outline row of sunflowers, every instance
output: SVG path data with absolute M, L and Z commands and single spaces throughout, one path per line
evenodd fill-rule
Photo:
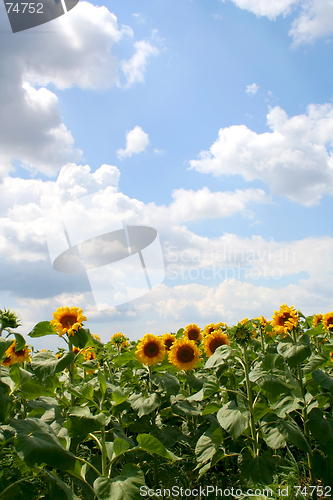
M 120 332 L 112 335 L 106 344 L 83 325 L 87 320 L 80 308 L 61 307 L 55 312 L 52 320 L 39 322 L 28 335 L 31 339 L 52 335 L 61 336 L 65 347 L 54 353 L 48 350 L 35 351 L 16 330 L 20 324 L 16 314 L 8 310 L 0 311 L 0 499 L 24 497 L 34 499 L 127 500 L 160 496 L 169 499 L 184 495 L 193 498 L 217 498 L 219 490 L 228 497 L 231 486 L 237 487 L 237 498 L 249 498 L 246 492 L 251 486 L 252 498 L 279 498 L 288 494 L 288 498 L 330 498 L 333 482 L 333 403 L 332 352 L 333 312 L 306 317 L 292 306 L 283 304 L 270 321 L 262 316 L 251 319 L 245 318 L 232 327 L 221 321 L 201 328 L 196 324 L 190 324 L 174 333 L 160 335 L 146 334 L 138 342 L 131 341 Z

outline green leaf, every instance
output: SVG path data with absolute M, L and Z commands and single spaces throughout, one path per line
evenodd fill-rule
M 302 400 L 302 399 L 297 397 L 291 396 L 287 396 L 282 399 L 277 401 L 276 403 L 272 405 L 272 408 L 279 417 L 283 418 L 288 414 L 296 410 L 298 410 L 302 408 L 301 404 Z
M 125 440 L 118 438 L 116 438 L 113 443 L 113 447 L 114 455 L 117 456 L 126 451 L 129 449 L 129 444 Z
M 128 450 L 130 446 L 128 442 L 123 439 L 119 438 L 115 438 L 114 442 L 106 442 L 106 447 L 109 460 L 111 461 L 119 455 L 123 453 Z
M 262 422 L 262 426 L 264 433 L 264 438 L 267 444 L 273 449 L 284 447 L 288 441 L 289 442 L 301 450 L 307 453 L 311 453 L 311 449 L 306 439 L 298 425 L 291 419 L 283 419 L 272 413 L 265 416 Z
M 33 377 L 21 386 L 20 390 L 19 388 L 20 393 L 24 398 L 29 399 L 34 399 L 38 397 L 45 396 L 50 396 L 50 397 L 54 396 L 54 388 L 52 387 L 45 387 L 34 377 Z
M 16 388 L 22 385 L 23 385 L 32 378 L 33 374 L 21 368 L 17 365 L 15 364 L 10 367 L 9 374 L 11 379 L 12 379 L 16 386 Z
M 183 416 L 186 415 L 192 416 L 196 416 L 200 415 L 200 411 L 195 408 L 188 400 L 178 400 L 176 404 L 172 404 L 171 408 L 173 412 L 177 415 Z
M 230 401 L 221 408 L 217 414 L 217 418 L 222 428 L 226 430 L 231 436 L 233 440 L 237 440 L 238 437 L 246 430 L 249 425 L 249 411 L 245 408 L 237 406 L 235 401 Z
M 10 389 L 8 385 L 0 381 L 0 422 L 4 422 L 6 417 L 8 407 L 12 402 L 11 398 L 9 396 Z
M 203 463 L 207 462 L 212 459 L 215 454 L 217 449 L 216 445 L 212 442 L 211 437 L 210 437 L 204 433 L 198 440 L 196 444 L 195 450 L 196 458 L 201 467 L 202 463 Z
M 74 335 L 70 336 L 70 340 L 74 346 L 75 346 L 81 349 L 86 348 L 84 347 L 96 346 L 97 344 L 102 345 L 98 340 L 93 338 L 90 333 L 89 329 L 80 328 Z
M 205 399 L 215 394 L 215 393 L 220 391 L 220 384 L 218 379 L 214 376 L 210 376 L 205 382 L 203 386 L 203 391 L 204 399 Z
M 112 361 L 113 366 L 116 368 L 126 365 L 129 361 L 134 360 L 136 359 L 135 354 L 135 350 L 133 350 L 127 351 L 127 350 L 122 353 L 114 358 Z
M 195 401 L 202 401 L 204 398 L 204 394 L 203 389 L 199 389 L 201 390 L 197 392 L 186 398 L 188 402 Z
M 155 437 L 149 434 L 140 434 L 137 436 L 137 440 L 141 448 L 145 451 L 149 453 L 154 453 L 163 457 L 169 460 L 181 460 L 181 459 L 165 448 L 163 444 Z
M 271 454 L 267 451 L 256 457 L 254 457 L 246 450 L 241 456 L 240 464 L 241 468 L 241 473 L 243 477 L 247 479 L 251 479 L 255 483 L 272 484 L 273 480 L 273 474 L 275 467 L 275 463 L 273 458 Z
M 15 352 L 20 350 L 24 349 L 24 348 L 26 344 L 24 337 L 22 335 L 18 333 L 14 333 L 16 341 L 15 346 Z
M 101 370 L 99 370 L 98 373 L 98 380 L 100 388 L 103 397 L 105 395 L 106 391 L 106 382 L 105 377 Z
M 305 374 L 310 373 L 317 368 L 322 365 L 329 361 L 329 355 L 325 353 L 313 353 L 310 357 L 307 364 L 303 367 L 303 371 Z
M 11 345 L 13 341 L 11 339 L 7 338 L 0 337 L 0 358 L 1 360 L 6 351 Z
M 69 471 L 74 471 L 76 464 L 76 457 L 64 448 L 49 426 L 45 423 L 40 422 L 38 426 L 41 427 L 34 430 L 28 434 L 21 433 L 22 427 L 19 430 L 18 436 L 14 443 L 15 448 L 22 460 L 23 460 L 30 466 L 37 464 L 39 465 L 44 463 L 51 467 L 58 469 Z M 14 427 L 18 428 L 17 423 L 11 422 Z M 29 420 L 39 420 L 37 419 L 26 419 Z
M 205 433 L 201 435 L 197 442 L 195 449 L 195 453 L 197 461 L 201 464 L 206 462 L 212 459 L 222 442 L 223 438 L 222 431 L 221 427 L 216 428 L 215 426 L 211 426 Z
M 68 430 L 69 436 L 85 437 L 90 433 L 99 430 L 103 426 L 107 425 L 110 421 L 110 417 L 102 413 L 96 414 L 98 415 L 93 415 L 88 407 L 72 407 L 69 412 L 66 424 Z
M 43 381 L 57 373 L 62 371 L 73 361 L 75 356 L 73 352 L 69 351 L 65 352 L 59 359 L 50 351 L 45 352 L 41 352 L 37 353 L 32 357 L 31 366 L 38 379 Z
M 297 387 L 297 384 L 289 370 L 288 366 L 280 354 L 266 354 L 260 362 L 258 362 L 250 372 L 249 377 L 251 381 L 256 383 L 264 390 L 276 396 L 285 393 L 289 393 Z
M 284 343 L 280 342 L 278 345 L 278 353 L 281 354 L 291 368 L 292 367 L 297 366 L 298 363 L 301 363 L 307 359 L 311 354 L 311 346 L 306 343 L 290 344 L 292 343 Z
M 205 368 L 214 368 L 226 362 L 227 359 L 232 356 L 233 352 L 231 347 L 228 345 L 223 345 L 216 349 L 216 350 L 212 356 L 211 355 L 205 365 Z
M 209 402 L 202 412 L 202 415 L 207 415 L 212 414 L 218 412 L 221 407 L 221 403 L 217 402 L 211 402 L 210 404 Z
M 123 388 L 119 386 L 117 387 L 115 387 L 112 392 L 112 398 L 114 402 L 114 406 L 116 406 L 124 402 L 128 397 L 130 393 L 130 391 L 126 390 Z
M 138 416 L 141 417 L 150 413 L 160 406 L 161 402 L 158 393 L 153 393 L 147 398 L 141 395 L 133 394 L 128 400 L 132 406 L 133 410 L 138 412 Z
M 52 335 L 56 334 L 57 336 L 57 332 L 55 329 L 50 323 L 49 321 L 42 321 L 35 325 L 33 329 L 28 335 L 33 338 L 42 337 L 48 335 Z
M 71 384 L 68 384 L 67 389 L 70 393 L 74 395 L 75 397 L 84 399 L 89 401 L 94 402 L 93 396 L 94 394 L 94 387 L 91 383 L 87 382 L 88 383 L 83 383 L 75 385 L 75 386 Z
M 320 370 L 314 370 L 312 373 L 312 377 L 314 381 L 324 389 L 329 391 L 333 396 L 333 377 L 327 375 L 327 374 Z
M 55 492 L 56 495 L 55 500 L 80 500 L 78 496 L 74 494 L 70 488 L 55 474 L 53 472 L 47 471 L 45 468 L 43 472 L 46 476 L 46 480 L 52 484 L 57 486 L 60 490 L 60 492 Z M 61 492 L 63 494 L 61 498 L 60 497 Z
M 310 431 L 315 440 L 318 442 L 324 452 L 332 459 L 333 457 L 333 420 L 326 417 L 320 409 L 314 407 L 309 414 L 309 425 Z
M 169 394 L 177 395 L 179 393 L 180 383 L 177 377 L 167 372 L 166 372 L 162 374 L 153 374 L 152 380 L 160 389 L 168 393 Z
M 110 479 L 106 477 L 100 477 L 96 479 L 93 486 L 96 494 L 99 500 L 138 500 L 140 497 L 140 487 L 146 486 L 145 485 L 144 473 L 134 464 L 125 464 L 120 475 Z

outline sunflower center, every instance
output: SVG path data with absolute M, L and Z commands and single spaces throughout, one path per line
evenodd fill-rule
M 196 329 L 192 329 L 188 331 L 188 339 L 191 340 L 197 340 L 199 337 L 199 333 Z
M 168 350 L 169 350 L 172 345 L 174 341 L 173 339 L 169 339 L 165 340 L 165 345 Z
M 283 313 L 283 315 L 278 317 L 277 320 L 278 326 L 285 326 L 285 323 L 292 317 L 289 313 L 285 312 L 287 313 Z
M 333 327 L 333 317 L 332 317 L 328 319 L 327 322 L 328 327 L 330 327 L 331 324 Z
M 194 350 L 191 346 L 187 345 L 184 345 L 179 348 L 177 352 L 177 358 L 179 362 L 185 363 L 193 361 L 194 357 L 195 357 Z
M 159 351 L 159 347 L 156 342 L 148 342 L 144 347 L 143 351 L 144 351 L 145 356 L 152 358 L 158 355 Z
M 220 346 L 225 344 L 225 343 L 222 338 L 215 338 L 210 342 L 209 347 L 212 353 L 214 353 L 216 349 Z
M 75 317 L 71 315 L 65 315 L 61 318 L 60 322 L 63 328 L 70 328 L 74 325 L 76 321 L 76 317 Z

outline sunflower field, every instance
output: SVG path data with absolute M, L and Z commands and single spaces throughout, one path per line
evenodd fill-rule
M 280 499 L 332 498 L 333 494 L 333 363 L 333 312 L 306 317 L 293 307 L 283 304 L 270 321 L 264 318 L 244 319 L 232 327 L 222 322 L 201 328 L 195 324 L 158 336 L 148 333 L 137 342 L 131 342 L 121 333 L 114 333 L 106 345 L 84 325 L 87 320 L 80 308 L 57 308 L 52 320 L 39 322 L 28 335 L 29 341 L 15 331 L 19 325 L 17 314 L 5 309 L 0 312 L 0 500 L 121 500 L 190 498 L 195 499 L 235 498 Z M 59 334 L 65 346 L 56 353 L 49 350 L 35 351 L 31 343 L 34 338 Z

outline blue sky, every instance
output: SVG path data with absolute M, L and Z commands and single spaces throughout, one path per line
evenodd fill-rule
M 246 316 L 271 315 L 284 301 L 308 314 L 332 310 L 332 261 L 333 125 L 332 59 L 333 7 L 330 0 L 270 0 L 191 0 L 161 0 L 89 3 L 81 0 L 74 9 L 54 22 L 11 35 L 5 9 L 1 6 L 1 91 L 2 125 L 0 157 L 0 260 L 3 271 L 0 306 L 18 310 L 24 324 L 21 331 L 26 334 L 36 321 L 51 319 L 55 308 L 67 305 L 82 307 L 88 318 L 88 326 L 105 340 L 119 330 L 135 339 L 148 332 L 159 334 L 173 331 L 189 323 L 234 322 Z M 61 274 L 53 269 L 47 248 L 42 203 L 56 195 L 64 202 L 111 186 L 115 186 L 124 224 L 152 226 L 158 231 L 166 270 L 166 279 L 148 294 L 125 305 L 98 311 L 86 275 Z M 56 347 L 56 339 L 48 339 L 50 347 Z

